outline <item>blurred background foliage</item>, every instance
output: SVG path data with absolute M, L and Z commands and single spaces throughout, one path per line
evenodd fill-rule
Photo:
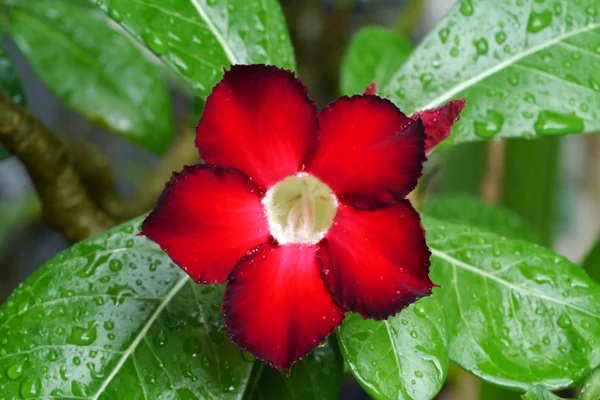
M 98 79 L 98 91 L 60 99 L 54 94 L 74 89 L 53 86 L 55 74 L 62 73 L 67 52 L 57 54 L 49 47 L 49 53 L 38 57 L 27 57 L 28 41 L 53 40 L 52 32 L 33 33 L 32 26 L 24 26 L 20 32 L 12 32 L 15 42 L 2 37 L 2 44 L 17 67 L 16 72 L 23 84 L 29 108 L 36 117 L 65 140 L 75 162 L 82 158 L 82 169 L 90 169 L 91 187 L 101 186 L 104 178 L 98 171 L 108 171 L 116 180 L 120 194 L 136 206 L 114 217 L 118 220 L 149 210 L 171 172 L 198 160 L 191 136 L 203 107 L 171 72 L 161 66 L 159 61 L 117 32 L 119 28 L 99 13 L 91 23 L 99 25 L 109 25 L 115 30 L 113 44 L 128 47 L 129 58 L 120 68 L 136 68 L 155 81 L 153 92 L 139 94 L 123 85 L 127 77 L 119 76 L 108 82 L 101 75 Z M 515 140 L 468 143 L 434 154 L 426 168 L 427 195 L 436 194 L 472 195 L 503 206 L 522 217 L 539 242 L 585 266 L 600 258 L 600 242 L 594 246 L 598 234 L 600 211 L 600 135 L 578 135 L 567 137 L 552 137 L 530 141 Z M 452 4 L 454 0 L 283 0 L 282 4 L 295 48 L 299 74 L 310 89 L 310 95 L 322 107 L 342 93 L 349 93 L 367 82 L 340 82 L 340 66 L 345 61 L 347 45 L 359 28 L 370 25 L 382 25 L 393 29 L 398 35 L 381 39 L 396 41 L 396 46 L 408 49 L 418 42 Z M 26 172 L 18 160 L 9 157 L 0 162 L 0 302 L 26 277 L 43 262 L 70 245 L 66 239 L 41 221 L 39 202 Z M 168 137 L 171 130 L 175 138 L 170 148 L 159 140 L 144 148 L 116 135 L 104 134 L 125 121 L 123 115 L 112 115 L 98 104 L 98 97 L 101 101 L 122 103 L 123 107 L 158 107 L 165 115 L 142 114 L 144 120 L 134 125 L 157 130 L 157 137 Z M 519 398 L 518 394 L 479 384 L 477 379 L 454 367 L 443 392 L 438 397 L 442 399 L 502 399 Z M 341 399 L 363 399 L 368 397 L 348 375 Z M 148 62 L 164 75 L 170 98 L 162 97 L 161 77 L 135 58 L 142 51 Z M 124 206 L 109 197 L 102 200 L 107 210 Z M 404 60 L 392 55 L 387 62 L 399 66 Z M 0 76 L 9 68 L 0 55 Z M 600 271 L 588 269 L 593 277 L 600 280 Z M 374 55 L 380 50 L 374 42 L 370 47 Z M 125 134 L 135 141 L 136 131 Z M 149 150 L 167 153 L 160 157 Z M 67 23 L 62 29 L 77 29 Z M 32 22 L 23 16 L 23 25 Z M 86 10 L 79 18 L 87 19 Z M 386 80 L 384 71 L 379 80 Z M 90 45 L 84 41 L 79 46 Z

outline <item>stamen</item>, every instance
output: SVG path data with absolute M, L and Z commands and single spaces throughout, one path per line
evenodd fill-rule
M 280 244 L 291 243 L 309 243 L 313 244 L 321 240 L 330 228 L 337 210 L 337 200 L 328 186 L 312 175 L 304 173 L 294 176 L 290 176 L 281 181 L 268 190 L 263 200 L 272 235 Z

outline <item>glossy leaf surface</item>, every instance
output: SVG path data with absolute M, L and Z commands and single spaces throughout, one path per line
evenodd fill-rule
M 381 94 L 391 99 L 402 109 L 409 113 L 438 106 L 451 99 L 466 97 L 469 104 L 450 137 L 442 146 L 460 142 L 503 137 L 531 137 L 564 134 L 592 133 L 600 130 L 600 70 L 594 67 L 600 61 L 600 3 L 596 0 L 561 1 L 539 0 L 460 0 L 428 35 L 386 86 L 381 89 Z
M 334 340 L 329 339 L 324 346 L 318 347 L 308 356 L 293 366 L 290 376 L 283 372 L 278 372 L 265 366 L 258 384 L 254 392 L 252 400 L 311 400 L 338 400 L 343 376 L 343 360 Z
M 146 147 L 155 152 L 163 152 L 169 145 L 172 135 L 172 117 L 169 95 L 158 69 L 148 61 L 139 49 L 129 40 L 109 26 L 109 21 L 103 13 L 77 0 L 63 1 L 42 0 L 33 2 L 19 2 L 10 12 L 10 33 L 21 51 L 41 79 L 64 103 L 95 123 Z
M 348 314 L 347 318 L 338 331 L 338 338 L 342 352 L 356 378 L 370 395 L 376 399 L 411 399 L 418 400 L 434 398 L 445 382 L 448 364 L 447 345 L 444 313 L 438 302 L 439 294 L 435 293 L 431 296 L 420 300 L 397 315 L 384 321 L 365 320 L 357 314 Z
M 205 98 L 222 76 L 224 68 L 234 64 L 251 64 L 256 63 L 271 64 L 291 70 L 295 69 L 293 50 L 279 3 L 275 0 L 250 1 L 246 0 L 176 0 L 167 2 L 163 0 L 92 0 L 106 10 L 113 20 L 122 25 L 190 83 L 200 97 Z
M 83 242 L 60 254 L 43 266 L 21 286 L 0 308 L 0 393 L 7 398 L 88 398 L 96 400 L 176 398 L 190 400 L 209 398 L 241 399 L 254 361 L 231 344 L 225 335 L 221 317 L 222 288 L 214 285 L 196 285 L 153 243 L 137 235 L 141 219 L 136 219 L 93 239 Z
M 361 94 L 371 82 L 376 82 L 377 87 L 386 86 L 393 75 L 407 59 L 412 50 L 412 44 L 401 35 L 387 28 L 372 26 L 363 28 L 354 35 L 347 47 L 346 53 L 341 65 L 340 78 L 341 93 L 345 95 Z
M 431 278 L 442 287 L 437 291 L 448 322 L 450 342 L 450 358 L 474 374 L 499 385 L 526 390 L 535 384 L 551 389 L 565 388 L 580 380 L 600 363 L 600 287 L 588 277 L 582 269 L 562 257 L 532 243 L 509 239 L 464 225 L 443 222 L 427 217 L 423 219 L 432 256 Z
M 447 195 L 449 196 L 438 196 L 426 201 L 423 205 L 422 212 L 432 217 L 446 221 L 460 223 L 474 227 L 503 236 L 515 239 L 520 239 L 533 242 L 536 242 L 535 236 L 520 218 L 512 212 L 500 206 L 490 205 L 475 197 L 467 196 Z

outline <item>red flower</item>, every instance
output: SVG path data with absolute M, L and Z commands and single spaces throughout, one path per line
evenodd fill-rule
M 172 177 L 153 212 L 143 221 L 142 234 L 155 241 L 198 283 L 227 283 L 223 306 L 224 321 L 232 342 L 278 369 L 288 369 L 320 343 L 343 321 L 345 312 L 351 310 L 369 318 L 384 319 L 396 313 L 419 298 L 430 294 L 433 284 L 428 276 L 430 255 L 418 214 L 404 197 L 415 188 L 425 160 L 425 136 L 422 120 L 407 117 L 390 102 L 375 95 L 362 95 L 340 98 L 319 113 L 307 96 L 306 89 L 291 72 L 263 65 L 231 67 L 209 97 L 197 129 L 196 144 L 206 164 L 188 167 Z

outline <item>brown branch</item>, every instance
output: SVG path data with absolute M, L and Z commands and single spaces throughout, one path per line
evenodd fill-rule
M 89 143 L 80 140 L 68 143 L 69 155 L 72 161 L 72 165 L 79 178 L 80 181 L 89 194 L 92 201 L 102 210 L 119 222 L 123 222 L 122 216 L 125 205 L 117 189 L 117 184 L 107 154 L 92 147 Z
M 0 92 L 0 143 L 21 160 L 29 174 L 42 202 L 42 218 L 50 225 L 75 242 L 100 233 L 111 227 L 115 223 L 93 203 L 74 170 L 63 142 L 51 132 L 29 112 L 17 105 L 7 96 Z

